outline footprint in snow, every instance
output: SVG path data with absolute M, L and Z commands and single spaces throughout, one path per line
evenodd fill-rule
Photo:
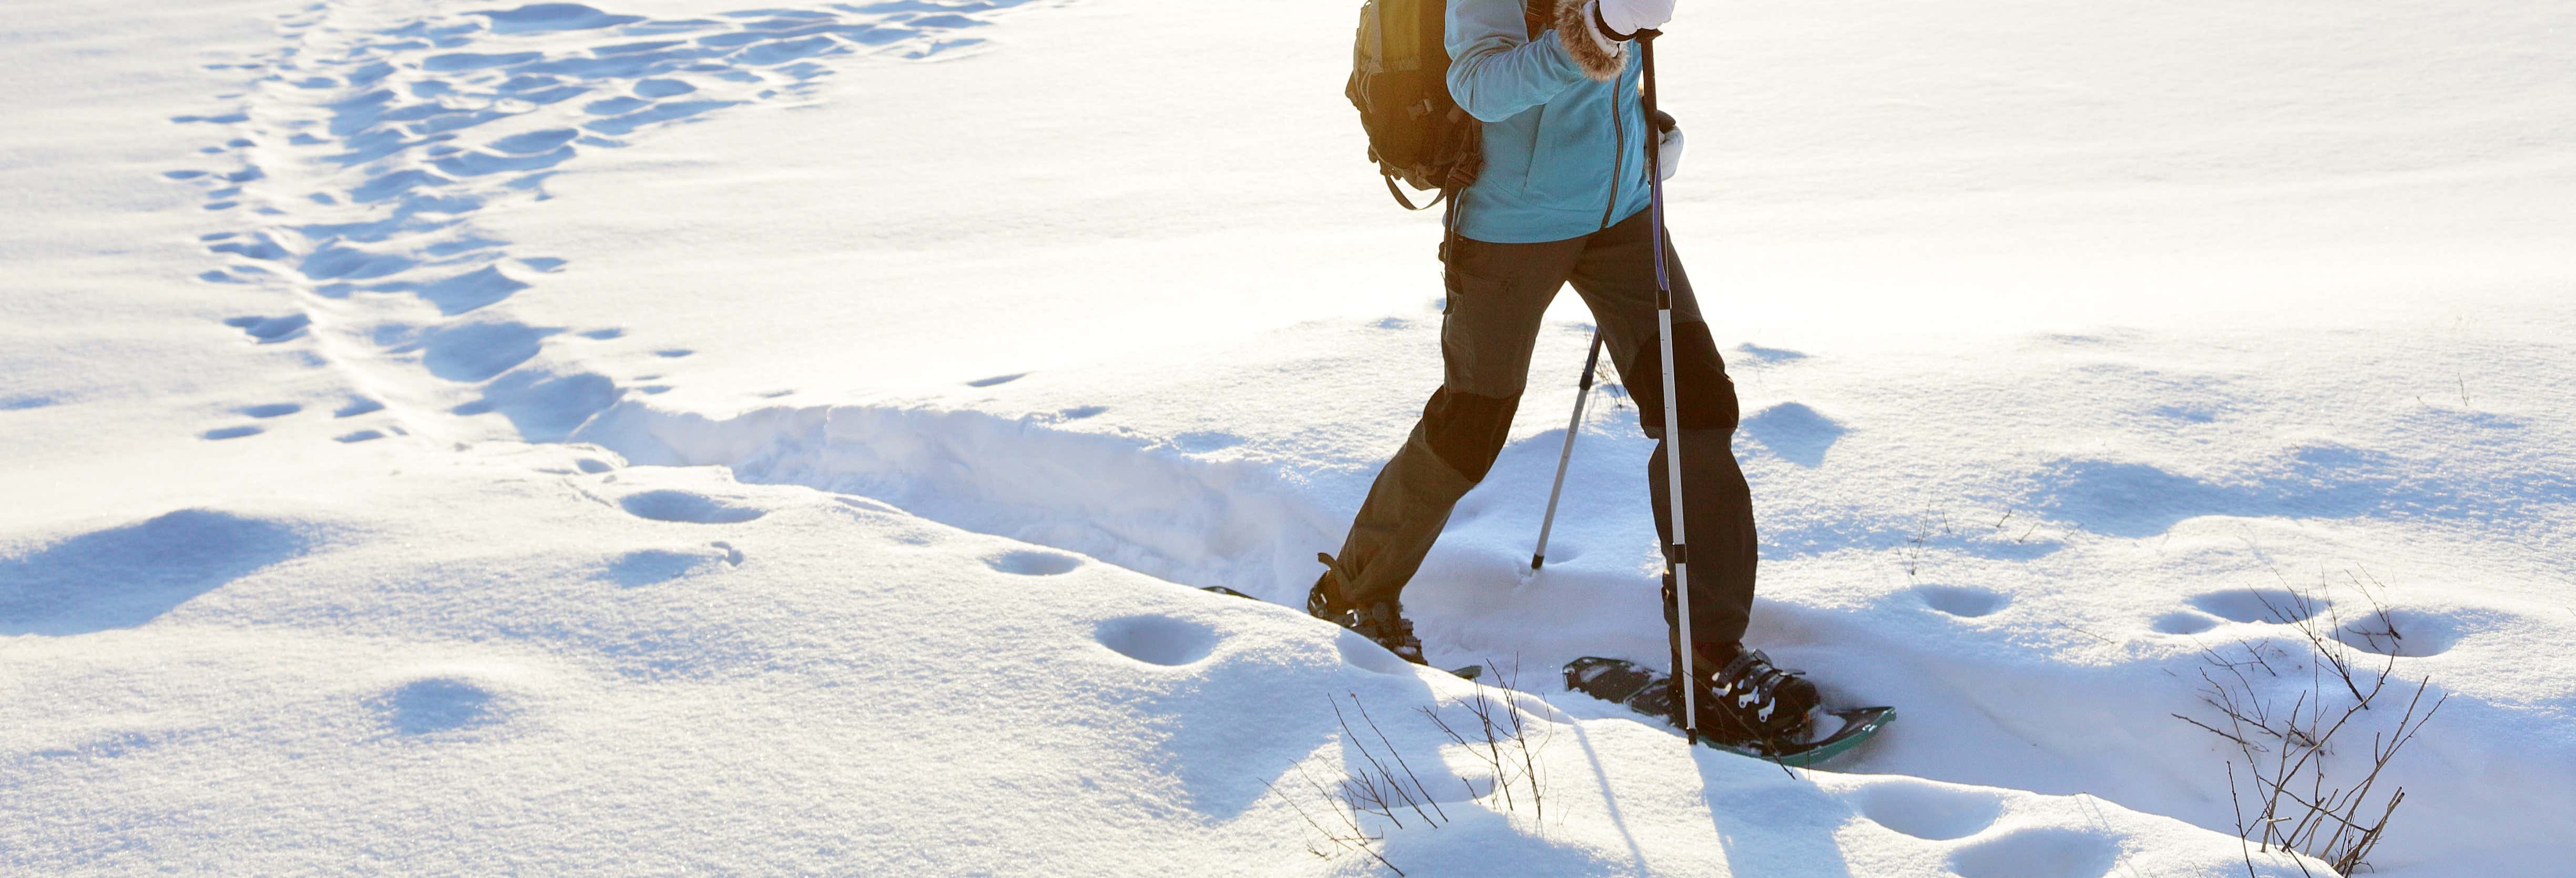
M 1916 780 L 1892 780 L 1872 784 L 1853 795 L 1854 802 L 1866 818 L 1896 832 L 1934 842 L 1964 838 L 1982 832 L 1996 821 L 2002 812 L 2002 799 L 1993 793 L 1951 788 Z
M 762 517 L 766 510 L 681 490 L 664 489 L 643 492 L 626 496 L 619 501 L 620 507 L 630 514 L 654 521 L 707 524 L 726 524 L 746 522 Z
M 420 362 L 436 377 L 460 383 L 478 383 L 498 376 L 533 358 L 540 352 L 545 338 L 560 330 L 534 327 L 510 321 L 473 321 L 432 328 L 419 335 Z
M 299 413 L 303 408 L 300 404 L 288 403 L 278 403 L 247 406 L 237 410 L 238 413 L 257 419 L 269 419 Z
M 614 15 L 583 5 L 567 3 L 543 3 L 502 11 L 489 11 L 469 13 L 487 19 L 493 32 L 501 34 L 587 30 L 618 26 L 643 21 L 643 17 L 631 15 Z
M 2417 658 L 2438 655 L 2452 649 L 2464 636 L 2457 619 L 2450 616 L 2400 608 L 2390 608 L 2347 622 L 2333 633 L 2334 638 L 2352 648 L 2384 656 Z
M 1070 572 L 1081 565 L 1081 559 L 1072 556 L 1051 552 L 1032 550 L 1016 550 L 985 558 L 985 563 L 996 571 L 1018 575 L 1035 576 L 1052 576 Z
M 1218 639 L 1217 632 L 1203 624 L 1158 616 L 1134 616 L 1100 622 L 1094 634 L 1104 647 L 1132 659 L 1149 664 L 1163 666 L 1181 666 L 1199 661 L 1211 654 Z
M 256 435 L 264 432 L 264 428 L 254 425 L 240 425 L 229 427 L 210 429 L 200 434 L 202 439 L 220 441 Z
M 640 97 L 648 99 L 658 99 L 692 93 L 698 90 L 696 86 L 677 79 L 645 79 L 637 82 L 633 88 L 633 93 Z
M 433 677 L 405 683 L 378 696 L 375 706 L 386 725 L 400 736 L 420 736 L 490 725 L 503 719 L 504 701 L 490 690 L 469 680 L 451 677 Z
M 658 584 L 689 576 L 719 571 L 742 564 L 743 554 L 724 542 L 717 542 L 704 549 L 675 550 L 665 549 L 650 549 L 628 552 L 618 556 L 603 568 L 598 576 L 625 588 L 635 588 Z
M 2009 603 L 2009 598 L 2001 593 L 1976 587 L 1941 585 L 1921 585 L 1912 590 L 1926 606 L 1949 615 L 1967 618 L 1982 617 L 1996 612 Z
M 2176 611 L 2157 617 L 2151 624 L 2150 629 L 2158 633 L 2177 635 L 2192 635 L 2202 633 L 2215 627 L 2222 621 L 2208 614 L 2194 611 Z
M 301 335 L 311 323 L 310 317 L 301 313 L 277 317 L 246 316 L 232 318 L 222 321 L 227 325 L 240 329 L 258 344 L 270 344 L 291 340 Z

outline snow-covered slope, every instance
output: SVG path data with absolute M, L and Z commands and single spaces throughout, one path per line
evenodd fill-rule
M 1833 771 L 1798 772 L 1701 751 L 1553 682 L 1566 658 L 1662 654 L 1635 410 L 1613 391 L 1583 426 L 1547 571 L 1524 570 L 1589 326 L 1570 298 L 1552 316 L 1514 439 L 1406 596 L 1436 664 L 1517 667 L 1547 806 L 1492 793 L 1495 772 L 1428 722 L 1499 692 L 1412 667 L 1286 608 L 1183 589 L 1218 584 L 1293 606 L 1437 375 L 1436 227 L 1385 206 L 1339 93 L 1352 10 L 1343 4 L 930 0 L 756 8 L 693 0 L 591 6 L 251 0 L 121 10 L 43 4 L 7 23 L 6 242 L 20 280 L 0 301 L 0 414 L 12 501 L 0 508 L 0 841 L 5 871 L 1046 873 L 1370 872 L 1381 862 L 1330 843 L 1312 789 L 1391 751 L 1414 760 L 1441 819 L 1364 818 L 1386 862 L 1411 874 L 2205 875 L 2302 871 L 2239 845 L 2224 720 L 2203 698 L 2342 699 L 2308 640 L 2450 698 L 2379 783 L 2407 796 L 2372 864 L 2392 876 L 2551 874 L 2576 816 L 2576 465 L 2569 464 L 2576 171 L 2569 11 L 2541 3 L 2051 7 L 2019 3 L 1687 6 L 1662 47 L 1666 100 L 1693 134 L 1672 217 L 1749 412 L 1738 450 L 1755 485 L 1767 560 L 1753 638 L 1844 700 L 1898 705 L 1905 719 Z M 2327 762 L 2349 784 L 2403 703 L 2384 695 Z

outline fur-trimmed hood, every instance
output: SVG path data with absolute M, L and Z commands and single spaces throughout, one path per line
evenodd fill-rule
M 1618 78 L 1625 68 L 1624 52 L 1616 47 L 1604 47 L 1607 40 L 1601 37 L 1595 23 L 1594 0 L 1556 0 L 1555 28 L 1563 48 L 1588 77 L 1596 81 L 1608 82 Z

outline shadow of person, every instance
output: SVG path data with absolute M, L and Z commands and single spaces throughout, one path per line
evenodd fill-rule
M 1805 769 L 1789 769 L 1767 761 L 1695 747 L 1693 756 L 1704 784 L 1703 796 L 1732 874 L 1746 876 L 1796 875 L 1805 878 L 1852 878 L 1834 833 L 1856 814 L 1855 808 L 1842 797 L 1822 789 L 1810 779 Z
M 1643 877 L 1649 873 L 1645 865 L 1646 857 L 1627 823 L 1619 802 L 1619 797 L 1590 738 L 1590 732 L 1578 721 L 1568 726 L 1582 752 L 1596 784 L 1600 790 L 1610 824 L 1615 828 L 1631 856 L 1631 874 Z

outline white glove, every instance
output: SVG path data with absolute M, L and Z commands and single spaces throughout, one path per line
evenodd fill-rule
M 1684 137 L 1682 131 L 1677 126 L 1661 135 L 1658 147 L 1658 164 L 1661 180 L 1668 181 L 1677 174 L 1681 163 L 1684 147 Z
M 1586 34 L 1594 45 L 1600 48 L 1603 53 L 1613 58 L 1621 57 L 1626 42 L 1613 39 L 1602 31 L 1598 25 L 1593 23 L 1599 21 L 1598 14 L 1599 0 L 1593 0 L 1585 5 L 1582 15 L 1586 24 L 1580 29 Z
M 1611 30 L 1609 37 L 1622 40 L 1630 38 L 1639 30 L 1660 28 L 1672 18 L 1676 0 L 1598 0 L 1599 21 Z

